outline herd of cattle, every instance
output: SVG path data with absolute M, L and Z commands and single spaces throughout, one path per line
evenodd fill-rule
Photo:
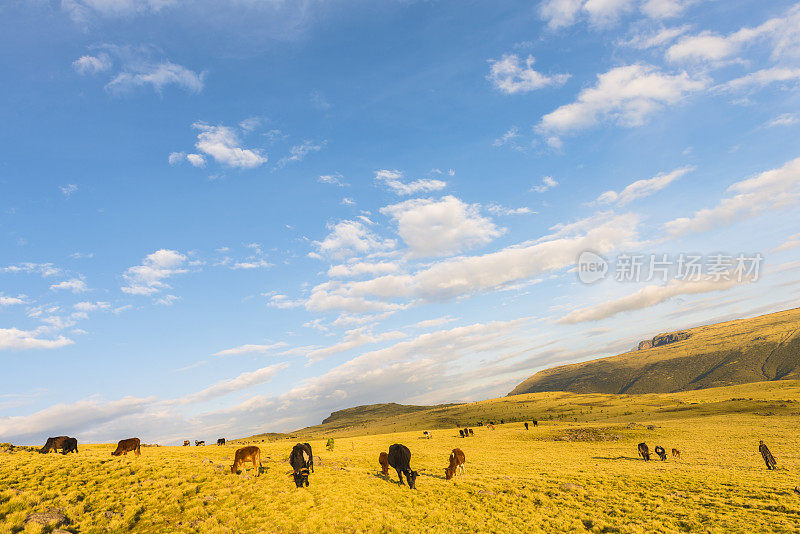
M 401 444 L 392 444 L 387 452 L 381 452 L 378 459 L 382 475 L 388 478 L 390 466 L 396 470 L 400 485 L 404 484 L 403 479 L 404 475 L 410 489 L 415 489 L 415 483 L 419 473 L 410 467 L 411 453 L 409 448 Z M 289 461 L 293 471 L 292 476 L 297 488 L 309 486 L 309 475 L 314 472 L 312 447 L 307 443 L 297 443 L 291 450 Z M 260 448 L 252 445 L 240 448 L 235 451 L 234 462 L 231 466 L 231 473 L 236 474 L 251 462 L 257 472 L 256 477 L 260 474 L 262 466 Z M 59 452 L 65 455 L 71 452 L 78 453 L 77 438 L 65 436 L 49 437 L 39 453 Z M 444 468 L 446 481 L 456 476 L 465 474 L 465 453 L 459 448 L 453 448 L 449 458 L 449 466 Z M 136 457 L 141 455 L 141 445 L 139 437 L 119 440 L 117 447 L 110 455 L 115 456 L 126 455 L 131 451 Z M 759 450 L 769 470 L 775 469 L 776 463 L 774 458 L 764 442 L 759 441 Z M 646 443 L 638 443 L 638 452 L 642 459 L 648 462 L 651 458 L 650 449 Z M 658 444 L 653 451 L 664 462 L 667 458 L 666 449 Z M 474 436 L 473 428 L 458 429 L 462 438 Z M 672 448 L 672 457 L 680 460 L 681 454 L 678 449 Z M 219 438 L 216 445 L 226 445 L 226 438 Z M 429 439 L 433 437 L 431 431 L 424 431 L 423 436 Z M 195 446 L 204 446 L 204 441 L 195 440 Z M 486 426 L 490 429 L 494 430 L 494 422 L 489 422 Z M 530 425 L 525 421 L 524 426 L 527 431 Z M 183 446 L 189 446 L 189 440 L 185 440 Z M 533 426 L 537 426 L 537 421 L 533 419 Z

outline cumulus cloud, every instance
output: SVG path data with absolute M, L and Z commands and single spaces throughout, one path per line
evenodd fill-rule
M 782 167 L 763 172 L 754 177 L 734 183 L 727 190 L 734 195 L 722 199 L 716 206 L 699 210 L 691 217 L 683 217 L 674 219 L 665 223 L 664 228 L 669 235 L 675 237 L 696 232 L 701 232 L 753 218 L 767 212 L 771 212 L 796 205 L 800 199 L 800 158 L 785 163 Z
M 397 331 L 391 331 L 374 334 L 366 327 L 362 327 L 346 331 L 342 341 L 327 347 L 310 350 L 305 356 L 312 362 L 318 361 L 333 355 L 353 349 L 366 344 L 375 344 L 383 341 L 394 340 L 406 337 L 405 333 Z
M 278 343 L 264 344 L 247 344 L 219 351 L 213 354 L 213 356 L 225 357 L 228 356 L 234 356 L 252 354 L 262 354 L 270 352 L 274 350 L 284 348 L 288 346 L 288 344 L 284 342 L 276 342 Z
M 396 194 L 402 196 L 406 196 L 426 192 L 437 191 L 446 187 L 447 183 L 441 180 L 435 179 L 420 179 L 410 182 L 403 182 L 403 172 L 395 170 L 388 170 L 384 169 L 375 172 L 375 178 L 376 182 L 383 184 Z
M 19 304 L 25 304 L 24 295 L 20 295 L 16 297 L 9 297 L 5 296 L 0 293 L 0 307 L 5 306 L 9 306 Z
M 620 17 L 637 9 L 644 15 L 650 18 L 657 19 L 671 18 L 681 15 L 688 6 L 700 0 L 543 0 L 540 5 L 539 12 L 542 19 L 546 21 L 551 30 L 573 25 L 580 19 L 586 18 L 591 24 L 598 26 L 605 26 L 615 23 Z
M 622 191 L 618 192 L 612 190 L 604 192 L 597 198 L 596 203 L 603 204 L 616 204 L 620 206 L 627 204 L 635 200 L 649 196 L 663 189 L 676 180 L 694 169 L 694 167 L 683 167 L 674 170 L 668 173 L 660 173 L 652 178 L 639 180 L 632 183 L 625 187 Z
M 555 136 L 589 128 L 601 122 L 609 122 L 628 127 L 642 125 L 654 114 L 669 105 L 675 105 L 691 93 L 704 89 L 707 85 L 707 80 L 693 78 L 685 72 L 673 75 L 664 73 L 652 66 L 635 64 L 612 69 L 605 73 L 598 75 L 597 82 L 593 87 L 582 90 L 575 102 L 561 106 L 551 113 L 544 115 L 536 128 L 544 136 Z
M 557 186 L 558 182 L 550 176 L 544 176 L 542 180 L 541 184 L 537 185 L 531 187 L 530 192 L 543 193 Z
M 289 163 L 302 161 L 308 153 L 319 151 L 322 149 L 325 143 L 318 144 L 307 140 L 302 143 L 291 147 L 288 155 L 283 158 L 279 161 L 279 165 L 284 165 Z
M 81 312 L 86 312 L 102 310 L 106 310 L 111 307 L 110 303 L 100 301 L 94 302 L 82 301 L 84 302 L 79 302 L 73 305 L 74 309 Z
M 192 126 L 199 131 L 195 147 L 201 152 L 211 157 L 220 164 L 232 167 L 247 169 L 258 167 L 267 161 L 267 157 L 258 151 L 240 147 L 241 142 L 234 129 L 220 125 L 214 126 L 201 122 L 196 122 Z M 199 160 L 197 162 L 190 160 L 193 165 L 199 164 Z
M 615 300 L 605 302 L 599 305 L 575 310 L 556 321 L 562 324 L 571 324 L 605 319 L 623 312 L 638 310 L 651 307 L 678 296 L 705 293 L 726 290 L 742 284 L 735 279 L 703 280 L 697 281 L 673 279 L 665 285 L 652 285 L 646 286 L 632 294 Z
M 59 268 L 50 263 L 23 262 L 0 268 L 0 272 L 13 273 L 36 273 L 43 277 L 48 277 L 62 274 L 62 269 Z
M 429 199 L 414 199 L 381 208 L 381 213 L 391 217 L 398 227 L 398 234 L 408 246 L 413 257 L 447 256 L 484 245 L 501 235 L 505 230 L 496 226 L 492 221 L 480 215 L 478 205 L 470 205 L 453 196 L 445 196 L 439 200 Z
M 0 328 L 0 350 L 20 350 L 43 349 L 55 349 L 70 345 L 74 343 L 71 339 L 61 336 L 53 339 L 49 339 L 38 337 L 41 333 L 37 331 L 26 331 L 15 328 Z
M 325 239 L 313 243 L 319 255 L 339 260 L 358 255 L 363 255 L 373 252 L 390 250 L 396 247 L 396 242 L 391 239 L 382 239 L 368 228 L 363 220 L 344 220 L 332 225 L 327 225 L 330 232 Z
M 164 249 L 160 249 L 146 256 L 141 264 L 128 268 L 123 275 L 126 285 L 121 288 L 124 293 L 136 295 L 151 295 L 171 287 L 164 281 L 174 275 L 188 272 L 184 267 L 187 257 L 177 251 Z
M 654 33 L 639 33 L 635 34 L 629 39 L 620 43 L 625 46 L 629 46 L 638 49 L 646 49 L 664 46 L 669 43 L 688 32 L 691 27 L 687 25 L 676 27 L 670 27 L 662 28 Z
M 359 262 L 361 261 L 344 264 L 334 265 L 329 268 L 327 275 L 331 278 L 347 278 L 358 277 L 366 275 L 375 275 L 386 274 L 399 271 L 399 267 L 396 263 L 390 262 Z
M 318 311 L 342 310 L 353 313 L 399 310 L 409 305 L 408 300 L 439 301 L 502 288 L 515 283 L 532 279 L 543 273 L 555 271 L 572 265 L 583 250 L 592 250 L 602 254 L 634 241 L 639 218 L 633 214 L 600 214 L 568 225 L 553 227 L 554 233 L 532 243 L 524 243 L 487 254 L 441 261 L 409 274 L 391 274 L 368 280 L 347 282 L 329 281 L 315 286 L 305 304 L 309 310 Z
M 73 278 L 74 279 L 67 280 L 54 284 L 50 285 L 50 290 L 56 291 L 59 290 L 65 290 L 70 291 L 73 293 L 81 293 L 89 291 L 89 289 L 84 281 L 79 279 Z
M 524 93 L 550 86 L 562 86 L 571 76 L 566 74 L 545 75 L 533 69 L 534 57 L 530 55 L 522 61 L 516 54 L 504 54 L 500 60 L 491 60 L 490 73 L 487 77 L 498 90 L 507 94 Z
M 496 215 L 502 215 L 506 216 L 511 215 L 518 215 L 534 213 L 528 208 L 526 207 L 512 208 L 498 204 L 494 203 L 490 203 L 487 207 L 488 211 Z
M 111 58 L 106 53 L 100 53 L 95 56 L 89 55 L 84 55 L 72 62 L 72 67 L 80 74 L 94 74 L 108 70 L 111 68 L 112 64 Z

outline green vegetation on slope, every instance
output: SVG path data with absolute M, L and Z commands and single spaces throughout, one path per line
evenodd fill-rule
M 732 321 L 685 330 L 690 335 L 687 339 L 652 348 L 637 350 L 606 358 L 552 368 L 538 372 L 518 385 L 509 395 L 547 391 L 567 391 L 579 393 L 651 393 L 683 391 L 771 380 L 800 379 L 800 308 L 754 318 Z

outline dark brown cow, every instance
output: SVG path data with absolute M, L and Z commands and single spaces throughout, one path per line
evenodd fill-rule
M 459 429 L 460 437 L 463 438 L 465 437 L 464 432 L 464 430 L 463 429 Z
M 388 454 L 385 452 L 381 452 L 379 456 L 379 463 L 381 467 L 382 471 L 382 475 L 387 476 L 389 475 L 389 471 Z
M 639 454 L 645 461 L 649 461 L 650 459 L 650 454 L 648 446 L 644 443 L 640 443 L 639 445 L 638 443 L 638 450 Z
M 776 462 L 773 456 L 768 448 L 765 444 L 763 440 L 760 440 L 759 445 L 759 451 L 766 464 L 768 470 L 774 470 L 776 467 Z
M 231 473 L 236 475 L 241 467 L 244 471 L 244 464 L 252 461 L 253 467 L 257 469 L 256 477 L 260 475 L 262 465 L 260 457 L 260 449 L 255 446 L 246 446 L 236 450 L 233 464 L 231 467 Z
M 463 475 L 464 471 L 465 457 L 464 453 L 458 448 L 454 448 L 449 458 L 449 466 L 445 468 L 446 476 L 446 480 L 452 479 L 455 475 L 459 474 Z
M 226 444 L 226 439 L 224 438 L 218 438 L 217 443 L 218 446 L 222 446 Z
M 77 453 L 77 441 L 75 438 L 71 438 L 67 436 L 59 436 L 57 437 L 49 437 L 46 442 L 46 443 L 38 452 L 45 454 L 51 452 L 57 452 L 58 449 L 61 449 L 63 455 L 73 451 Z
M 183 445 L 184 446 L 190 446 L 190 441 L 188 440 L 184 440 Z
M 664 461 L 667 459 L 667 455 L 665 450 L 662 446 L 658 445 L 655 448 L 655 453 L 659 456 L 662 461 Z
M 404 484 L 402 475 L 405 474 L 410 489 L 415 489 L 415 481 L 419 474 L 410 468 L 410 464 L 411 452 L 407 447 L 401 444 L 394 444 L 389 447 L 388 457 L 389 465 L 396 469 L 399 479 L 400 486 Z
M 680 451 L 678 449 L 674 448 L 672 450 L 672 454 L 673 458 L 678 459 L 680 459 L 681 455 Z
M 471 429 L 468 429 L 469 436 L 474 436 L 474 434 L 473 429 L 469 428 Z
M 297 489 L 309 485 L 309 468 L 313 471 L 313 455 L 309 443 L 297 443 L 293 448 L 290 454 L 289 462 L 293 469 L 293 476 Z
M 129 438 L 118 441 L 117 449 L 110 454 L 113 456 L 127 455 L 127 452 L 133 452 L 135 456 L 140 456 L 140 438 Z
M 204 446 L 205 444 L 204 440 L 195 440 L 195 446 Z

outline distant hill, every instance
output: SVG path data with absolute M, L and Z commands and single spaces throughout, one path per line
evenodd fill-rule
M 800 379 L 800 308 L 752 318 L 731 321 L 665 334 L 656 335 L 653 339 L 640 342 L 637 350 L 606 358 L 552 368 L 538 372 L 518 385 L 509 395 L 554 391 L 564 391 L 576 393 L 611 393 L 615 394 L 666 393 L 766 381 Z

